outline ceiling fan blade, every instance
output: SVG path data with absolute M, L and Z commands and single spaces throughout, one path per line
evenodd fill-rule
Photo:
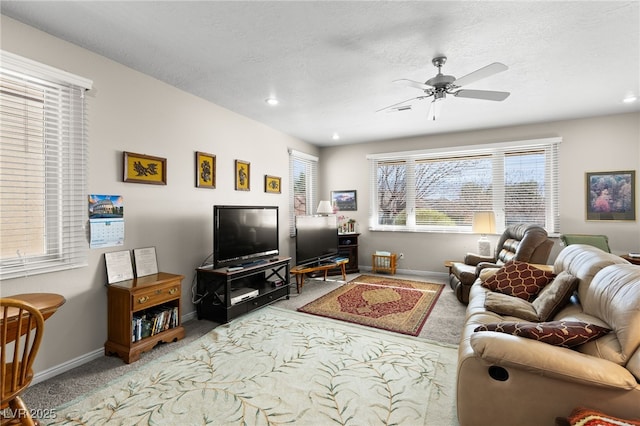
M 495 101 L 502 101 L 506 99 L 510 94 L 510 92 L 493 91 L 479 90 L 475 90 L 461 89 L 454 93 L 454 96 L 459 97 L 466 98 L 470 98 Z
M 403 104 L 405 104 L 411 101 L 424 99 L 427 96 L 418 96 L 420 97 L 416 97 L 408 99 L 398 103 L 387 106 L 376 111 L 377 112 L 388 110 L 401 111 L 411 109 L 410 105 L 403 106 Z
M 453 82 L 454 85 L 460 87 L 490 76 L 508 69 L 509 68 L 505 65 L 499 62 L 495 62 L 468 74 L 458 79 Z
M 399 80 L 394 80 L 393 83 L 416 88 L 423 90 L 428 90 L 432 89 L 432 87 L 424 83 L 419 82 L 407 79 L 397 79 Z

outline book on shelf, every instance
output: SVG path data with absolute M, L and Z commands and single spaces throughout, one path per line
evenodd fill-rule
M 132 342 L 136 342 L 145 338 L 152 336 L 169 329 L 178 326 L 178 307 L 164 306 L 161 306 L 148 309 L 141 314 L 134 317 L 132 321 Z

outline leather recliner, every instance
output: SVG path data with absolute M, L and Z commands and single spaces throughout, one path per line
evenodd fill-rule
M 454 291 L 459 301 L 467 304 L 469 300 L 469 292 L 472 285 L 478 277 L 481 270 L 487 267 L 499 267 L 509 261 L 513 260 L 530 263 L 541 264 L 546 263 L 554 243 L 548 237 L 546 230 L 538 225 L 528 224 L 514 224 L 507 227 L 497 243 L 494 257 L 482 256 L 472 253 L 467 253 L 463 262 L 452 262 L 449 277 L 449 285 Z

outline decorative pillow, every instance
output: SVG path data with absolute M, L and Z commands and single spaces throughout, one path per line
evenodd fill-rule
M 514 261 L 509 261 L 495 274 L 482 283 L 482 286 L 493 291 L 521 298 L 527 301 L 532 301 L 536 296 L 547 284 L 553 280 L 554 276 L 553 272 L 544 271 L 524 262 Z
M 568 302 L 578 285 L 579 279 L 565 271 L 561 271 L 552 282 L 541 290 L 537 297 L 532 303 L 538 317 L 538 321 L 547 321 L 553 318 Z
M 485 303 L 485 308 L 489 311 L 504 315 L 514 316 L 529 321 L 539 321 L 538 315 L 535 309 L 531 303 L 519 298 L 496 292 L 490 292 L 486 294 Z
M 496 274 L 500 269 L 501 268 L 485 268 L 480 271 L 479 278 L 480 278 L 482 282 L 486 281 L 488 278 Z
M 581 407 L 573 410 L 568 419 L 568 425 L 574 426 L 583 425 L 612 426 L 636 426 L 640 425 L 640 422 L 633 420 L 627 420 L 620 418 L 611 416 L 602 412 Z
M 550 344 L 569 348 L 574 347 L 595 339 L 604 335 L 611 331 L 610 329 L 577 321 L 553 321 L 536 323 L 530 322 L 508 322 L 490 323 L 482 325 L 474 329 L 475 332 L 488 331 L 493 331 L 505 333 L 536 340 Z

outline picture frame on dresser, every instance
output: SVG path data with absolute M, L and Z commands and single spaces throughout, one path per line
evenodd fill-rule
M 635 170 L 628 171 L 620 171 L 586 172 L 586 217 L 587 221 L 636 221 L 635 180 Z

